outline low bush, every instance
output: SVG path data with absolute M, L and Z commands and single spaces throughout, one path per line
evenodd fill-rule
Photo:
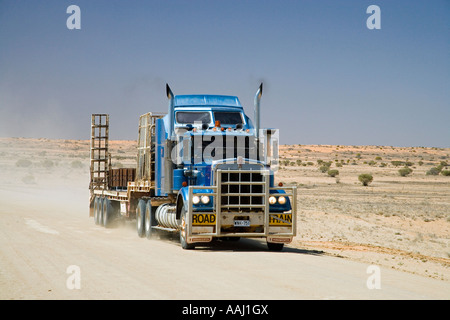
M 320 172 L 324 173 L 328 171 L 329 167 L 327 166 L 321 166 L 319 169 Z
M 83 165 L 81 161 L 79 160 L 73 160 L 71 163 L 71 167 L 76 169 L 84 167 L 83 166 Z
M 405 162 L 401 161 L 391 161 L 391 164 L 396 167 L 400 166 L 405 165 Z
M 434 167 L 433 167 L 425 173 L 427 174 L 425 175 L 439 175 L 440 171 L 438 168 Z
M 450 170 L 442 170 L 441 173 L 443 176 L 450 176 Z
M 339 171 L 335 169 L 331 169 L 327 171 L 328 175 L 328 176 L 333 177 L 337 176 L 338 174 L 339 176 Z
M 370 174 L 361 174 L 358 176 L 358 180 L 364 185 L 362 186 L 368 186 L 373 180 L 373 176 Z
M 400 175 L 400 176 L 405 177 L 412 173 L 414 171 L 411 168 L 407 167 L 403 168 L 398 170 L 398 171 Z
M 54 165 L 53 161 L 48 159 L 46 159 L 41 162 L 41 163 L 44 168 L 48 168 L 48 169 L 53 167 Z
M 30 160 L 26 159 L 19 159 L 18 161 L 17 159 L 16 166 L 19 167 L 28 167 L 32 165 L 32 162 Z
M 22 182 L 26 184 L 34 184 L 36 183 L 35 180 L 34 176 L 30 174 L 27 175 L 22 178 Z

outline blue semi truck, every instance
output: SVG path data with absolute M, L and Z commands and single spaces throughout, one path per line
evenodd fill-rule
M 140 117 L 137 147 L 137 168 L 112 168 L 108 145 L 109 139 L 109 114 L 93 114 L 91 118 L 90 169 L 90 213 L 96 224 L 108 227 L 118 218 L 136 219 L 136 229 L 140 237 L 153 238 L 155 234 L 162 232 L 178 232 L 182 249 L 191 249 L 218 239 L 231 241 L 243 238 L 266 238 L 269 250 L 282 250 L 284 245 L 291 242 L 296 233 L 296 188 L 274 184 L 274 176 L 278 168 L 278 129 L 260 129 L 260 102 L 263 88 L 262 83 L 254 96 L 254 124 L 246 114 L 238 98 L 234 96 L 212 95 L 174 95 L 170 87 L 166 84 L 166 93 L 169 105 L 167 114 L 146 113 Z

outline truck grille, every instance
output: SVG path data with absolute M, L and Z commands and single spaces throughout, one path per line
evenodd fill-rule
M 221 170 L 218 172 L 220 175 L 221 211 L 237 212 L 264 211 L 265 205 L 265 177 L 260 170 Z

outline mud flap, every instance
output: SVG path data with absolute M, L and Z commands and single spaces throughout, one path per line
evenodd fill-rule
M 212 236 L 191 236 L 187 238 L 187 243 L 191 244 L 194 243 L 200 243 L 211 242 L 212 240 Z
M 279 243 L 288 244 L 292 242 L 293 237 L 289 236 L 268 236 L 267 238 L 267 242 L 274 243 Z

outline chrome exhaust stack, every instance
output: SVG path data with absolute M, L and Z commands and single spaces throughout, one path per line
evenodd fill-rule
M 165 193 L 169 194 L 173 194 L 173 162 L 171 158 L 173 146 L 174 142 L 176 139 L 174 132 L 174 97 L 173 93 L 168 84 L 166 84 L 166 94 L 169 100 L 168 117 L 169 115 L 169 125 L 167 135 L 166 145 L 164 171 L 165 169 L 164 185 Z
M 166 84 L 166 93 L 169 100 L 169 106 L 168 111 L 169 119 L 168 138 L 168 139 L 173 141 L 175 139 L 174 130 L 174 97 L 173 93 L 168 84 Z
M 263 88 L 263 83 L 261 83 L 260 86 L 255 95 L 254 102 L 255 109 L 254 110 L 255 130 L 255 136 L 258 141 L 259 139 L 260 132 L 259 134 L 260 128 L 260 102 L 262 94 Z

